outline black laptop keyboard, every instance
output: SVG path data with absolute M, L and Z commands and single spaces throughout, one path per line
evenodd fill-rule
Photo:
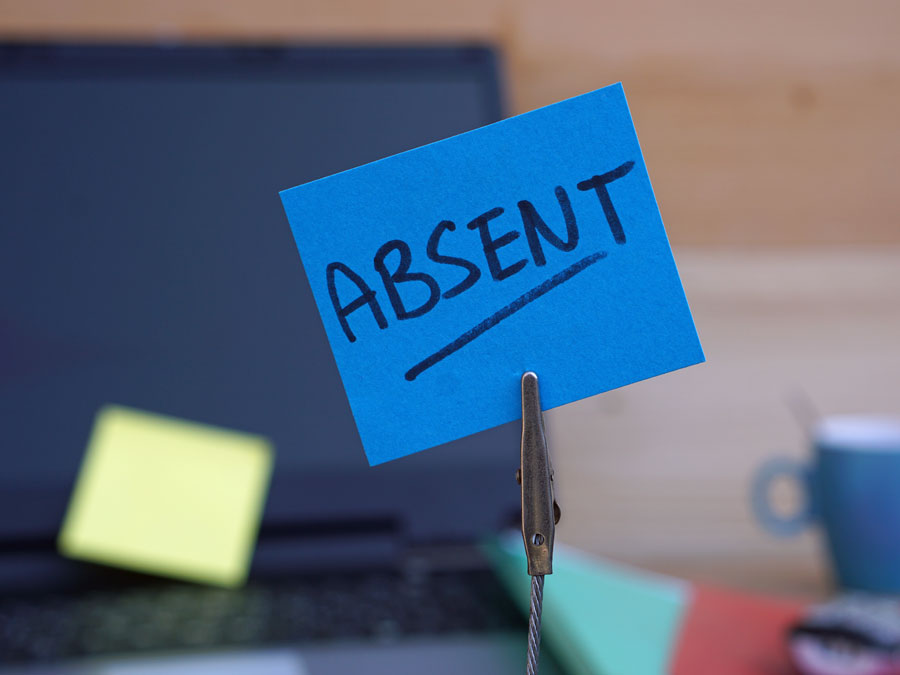
M 177 584 L 99 591 L 89 593 L 0 600 L 0 663 L 46 661 L 76 657 L 221 646 L 281 645 L 347 639 L 389 640 L 406 636 L 479 632 L 521 628 L 523 621 L 493 576 L 487 571 L 409 576 L 393 573 L 312 577 L 271 584 L 252 584 L 236 591 Z

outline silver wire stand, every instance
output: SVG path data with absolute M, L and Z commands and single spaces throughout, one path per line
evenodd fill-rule
M 553 473 L 544 431 L 537 375 L 533 372 L 526 372 L 521 379 L 522 403 L 522 425 L 521 462 L 517 477 L 522 492 L 522 532 L 528 566 L 528 574 L 532 576 L 526 674 L 533 675 L 537 673 L 540 648 L 544 576 L 552 573 L 552 558 L 556 524 L 560 517 L 560 510 L 554 498 L 553 485 Z
M 527 660 L 526 671 L 527 675 L 536 675 L 538 668 L 541 637 L 541 620 L 543 593 L 544 575 L 536 575 L 532 577 L 530 607 Z

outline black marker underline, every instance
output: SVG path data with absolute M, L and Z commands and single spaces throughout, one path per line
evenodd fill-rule
M 421 373 L 474 340 L 485 332 L 538 298 L 600 260 L 606 257 L 606 251 L 600 251 L 582 259 L 525 293 L 472 328 L 464 333 L 444 347 L 412 367 L 405 375 L 405 380 L 412 381 Z

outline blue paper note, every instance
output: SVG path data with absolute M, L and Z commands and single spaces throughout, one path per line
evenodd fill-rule
M 369 462 L 375 465 L 520 418 L 520 376 L 529 369 L 538 373 L 545 410 L 705 360 L 673 259 L 621 85 L 618 84 L 282 192 L 281 197 L 332 348 Z

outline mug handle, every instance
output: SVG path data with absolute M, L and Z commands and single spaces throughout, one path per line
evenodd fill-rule
M 787 458 L 774 458 L 767 461 L 757 473 L 752 483 L 751 498 L 753 512 L 764 528 L 778 536 L 790 536 L 800 533 L 813 522 L 816 516 L 812 488 L 812 470 L 807 466 L 795 460 Z M 803 501 L 795 513 L 787 515 L 779 515 L 772 508 L 769 497 L 772 482 L 783 475 L 794 479 L 803 494 Z

